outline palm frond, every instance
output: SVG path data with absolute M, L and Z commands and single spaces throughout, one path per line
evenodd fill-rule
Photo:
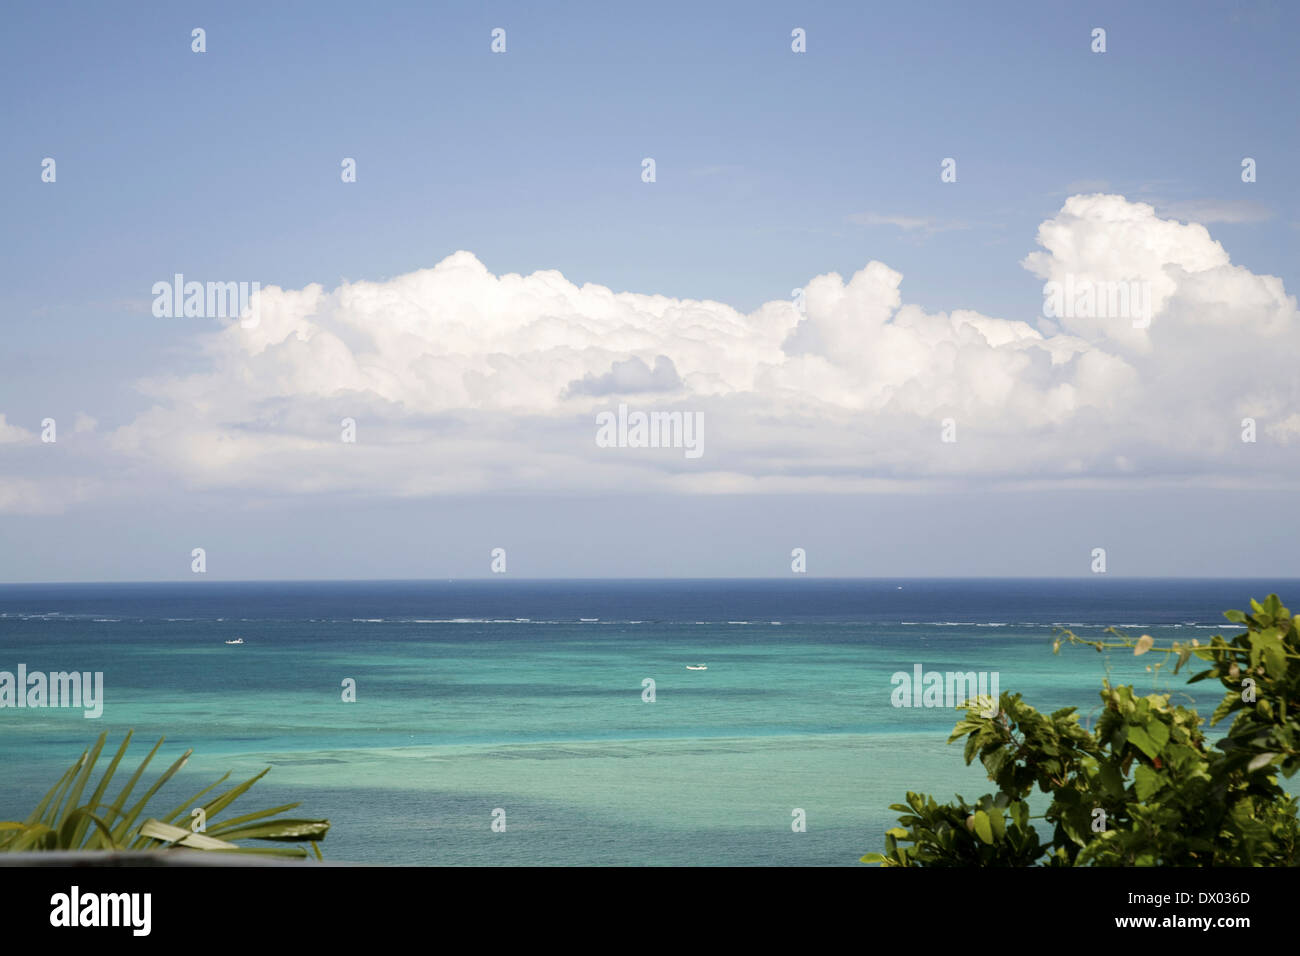
M 122 787 L 111 804 L 102 803 L 130 743 L 134 731 L 128 732 L 85 803 L 81 801 L 108 739 L 105 732 L 60 777 L 24 821 L 0 821 L 0 852 L 145 849 L 164 851 L 175 846 L 225 853 L 252 853 L 304 858 L 309 854 L 304 846 L 243 847 L 236 840 L 257 840 L 284 843 L 310 844 L 312 854 L 321 859 L 318 843 L 328 834 L 329 820 L 291 818 L 278 816 L 299 806 L 297 802 L 242 814 L 223 820 L 218 818 L 270 771 L 270 767 L 202 804 L 197 803 L 230 778 L 227 773 L 161 818 L 148 817 L 137 824 L 158 791 L 182 769 L 194 751 L 187 750 L 163 772 L 128 809 L 127 803 L 166 738 L 160 738 Z M 171 824 L 185 809 L 202 806 L 207 832 L 199 833 Z

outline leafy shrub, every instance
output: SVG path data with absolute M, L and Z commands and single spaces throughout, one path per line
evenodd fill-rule
M 1192 657 L 1211 665 L 1188 679 L 1189 683 L 1218 679 L 1226 693 L 1208 722 L 1212 726 L 1232 715 L 1227 735 L 1210 747 L 1202 730 L 1203 719 L 1193 710 L 1170 704 L 1170 694 L 1138 695 L 1132 686 L 1102 685 L 1103 710 L 1093 730 L 1083 728 L 1073 706 L 1045 716 L 1024 702 L 1019 694 L 1002 693 L 993 717 L 986 701 L 970 702 L 948 741 L 965 738 L 965 763 L 978 758 L 998 790 L 969 805 L 960 795 L 955 803 L 939 804 L 929 795 L 907 792 L 906 803 L 890 806 L 903 815 L 886 834 L 885 853 L 869 853 L 861 860 L 891 866 L 1263 866 L 1300 865 L 1300 832 L 1296 801 L 1278 782 L 1300 770 L 1300 621 L 1272 594 L 1263 604 L 1251 600 L 1252 612 L 1228 611 L 1224 617 L 1247 628 L 1230 641 L 1217 634 L 1208 645 L 1178 642 L 1160 649 L 1149 636 L 1110 643 L 1083 639 L 1066 630 L 1055 640 L 1054 653 L 1064 644 L 1131 649 L 1136 656 L 1155 652 L 1175 661 L 1175 675 Z M 1036 787 L 1052 798 L 1042 818 L 1052 829 L 1050 842 L 1045 844 L 1032 824 L 1027 799 Z

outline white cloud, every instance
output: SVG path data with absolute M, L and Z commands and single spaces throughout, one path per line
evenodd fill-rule
M 87 452 L 83 442 L 64 442 L 64 432 L 58 432 L 58 442 L 43 442 L 35 432 L 8 423 L 5 414 L 0 413 L 0 514 L 49 515 L 61 513 L 70 506 L 91 500 L 107 490 L 103 475 L 112 473 L 119 461 L 107 466 L 103 457 Z M 85 422 L 94 420 L 79 413 L 73 433 L 86 431 Z
M 17 425 L 8 424 L 5 413 L 0 413 L 0 444 L 27 441 L 34 437 L 31 432 Z
M 1278 279 L 1236 267 L 1204 226 L 1163 220 L 1151 206 L 1112 195 L 1073 196 L 1038 232 L 1039 245 L 1023 262 L 1038 277 L 1149 282 L 1154 316 L 1148 329 L 1117 319 L 1063 318 L 1050 334 L 1039 329 L 1042 300 L 1027 301 L 1022 319 L 1001 319 L 966 310 L 932 314 L 904 300 L 902 274 L 874 260 L 848 279 L 826 273 L 805 283 L 805 315 L 787 301 L 769 302 L 748 315 L 722 304 L 574 285 L 556 271 L 495 276 L 469 252 L 457 252 L 434 267 L 387 280 L 291 290 L 263 287 L 257 328 L 231 325 L 207 339 L 205 374 L 141 383 L 155 407 L 111 433 L 110 448 L 136 462 L 196 485 L 273 493 L 333 491 L 396 495 L 515 490 L 846 491 L 925 487 L 958 479 L 1015 482 L 1212 480 L 1262 473 L 1295 474 L 1294 452 L 1275 441 L 1244 447 L 1238 438 L 1241 417 L 1257 417 L 1262 435 L 1300 410 L 1294 363 L 1299 348 L 1296 304 Z M 705 412 L 708 440 L 705 457 L 689 461 L 668 449 L 597 449 L 593 414 L 623 401 L 640 408 Z M 940 421 L 956 419 L 958 442 L 940 443 Z M 340 442 L 340 421 L 357 420 L 357 443 Z
M 1294 441 L 1300 439 L 1300 412 L 1296 412 L 1274 423 L 1269 424 L 1265 428 L 1266 433 L 1285 444 L 1289 444 Z
M 0 474 L 0 514 L 37 515 L 51 515 L 63 513 L 71 506 L 93 499 L 104 491 L 103 483 L 93 478 L 54 476 L 38 478 Z
M 573 382 L 567 387 L 566 395 L 625 395 L 648 392 L 670 392 L 682 388 L 682 383 L 670 358 L 663 355 L 655 356 L 653 369 L 636 355 L 625 361 L 615 361 L 608 372 L 600 376 L 594 376 L 589 373 L 579 380 Z

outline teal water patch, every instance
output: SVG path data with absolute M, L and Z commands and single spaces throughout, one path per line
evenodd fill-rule
M 277 792 L 309 795 L 312 807 L 327 810 L 335 825 L 327 848 L 332 859 L 466 865 L 608 863 L 629 865 L 718 864 L 743 865 L 770 864 L 847 865 L 882 844 L 884 830 L 896 823 L 887 805 L 902 798 L 897 781 L 915 778 L 939 789 L 977 795 L 987 786 L 981 771 L 962 766 L 959 753 L 928 735 L 823 735 L 758 738 L 675 739 L 433 747 L 250 756 L 249 769 L 263 758 L 273 766 Z M 504 833 L 491 829 L 497 810 L 504 811 Z M 350 787 L 338 788 L 339 779 L 354 781 Z

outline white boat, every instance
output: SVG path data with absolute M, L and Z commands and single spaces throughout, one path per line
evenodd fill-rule
M 241 638 L 237 638 L 233 640 L 228 640 L 223 643 L 230 645 L 241 645 L 246 642 Z
M 707 665 L 686 665 L 686 669 L 690 670 L 697 671 L 707 670 Z

